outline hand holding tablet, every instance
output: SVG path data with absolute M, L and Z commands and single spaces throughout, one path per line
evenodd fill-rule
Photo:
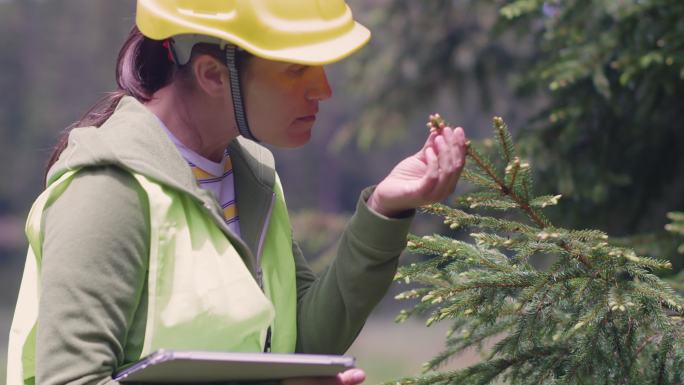
M 338 374 L 334 377 L 314 377 L 294 378 L 290 378 L 282 380 L 281 385 L 357 385 L 361 383 L 365 380 L 365 372 L 357 368 L 349 369 L 344 372 Z

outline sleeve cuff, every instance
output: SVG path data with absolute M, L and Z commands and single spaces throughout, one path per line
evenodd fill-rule
M 409 210 L 404 213 L 398 218 L 390 218 L 376 212 L 369 207 L 366 202 L 374 190 L 375 186 L 371 186 L 363 190 L 358 201 L 356 211 L 349 224 L 350 230 L 358 240 L 367 246 L 380 251 L 396 252 L 398 254 L 406 247 L 408 231 L 415 215 L 415 210 Z

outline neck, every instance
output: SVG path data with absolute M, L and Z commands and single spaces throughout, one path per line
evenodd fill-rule
M 221 161 L 225 150 L 231 141 L 235 139 L 239 134 L 233 117 L 226 116 L 225 109 L 217 100 L 207 100 L 199 95 L 191 95 L 185 90 L 186 97 L 181 96 L 177 87 L 172 84 L 157 91 L 149 102 L 145 103 L 146 107 L 160 119 L 171 133 L 185 146 L 200 155 L 215 162 Z

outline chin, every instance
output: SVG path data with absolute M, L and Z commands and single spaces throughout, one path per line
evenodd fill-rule
M 276 131 L 275 130 L 271 131 L 271 135 L 264 135 L 262 138 L 257 132 L 257 138 L 260 138 L 263 142 L 276 147 L 281 148 L 293 149 L 301 147 L 309 143 L 311 139 L 313 124 L 307 124 L 306 126 L 300 125 L 292 125 L 285 129 Z
M 311 128 L 304 130 L 302 130 L 301 127 L 297 130 L 293 130 L 289 131 L 283 141 L 283 145 L 280 147 L 291 148 L 298 148 L 303 146 L 310 142 L 312 134 Z
M 309 143 L 311 138 L 311 131 L 306 131 L 308 132 L 304 133 L 294 136 L 294 135 L 288 138 L 288 141 L 286 147 L 289 148 L 298 148 L 303 146 Z

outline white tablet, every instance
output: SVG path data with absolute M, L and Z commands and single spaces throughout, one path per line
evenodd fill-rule
M 196 384 L 229 381 L 277 380 L 296 377 L 329 377 L 354 367 L 355 359 L 349 356 L 293 354 L 253 353 L 237 353 L 159 350 L 136 363 L 118 372 L 113 376 L 114 380 L 124 383 L 140 382 L 165 384 L 178 383 Z

